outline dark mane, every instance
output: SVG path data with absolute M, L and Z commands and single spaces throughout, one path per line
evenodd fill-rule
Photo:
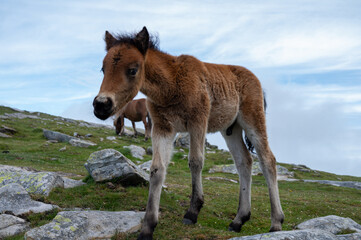
M 116 43 L 115 41 L 114 45 L 124 44 L 127 44 L 135 46 L 137 46 L 137 44 L 135 40 L 137 33 L 124 33 L 120 34 L 116 34 L 114 37 L 116 38 Z M 160 50 L 159 47 L 159 38 L 157 34 L 151 34 L 149 37 L 149 48 L 151 49 Z

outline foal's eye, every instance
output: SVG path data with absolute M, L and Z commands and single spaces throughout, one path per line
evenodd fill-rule
M 128 71 L 128 75 L 133 77 L 134 76 L 135 76 L 138 70 L 138 68 L 129 68 Z

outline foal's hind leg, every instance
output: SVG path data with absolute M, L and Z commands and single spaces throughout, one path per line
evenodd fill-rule
M 232 222 L 229 226 L 230 231 L 240 232 L 241 228 L 244 223 L 250 219 L 251 211 L 251 184 L 252 180 L 251 176 L 252 170 L 252 158 L 245 145 L 243 141 L 242 134 L 242 129 L 237 122 L 236 124 L 233 124 L 232 134 L 231 132 L 230 136 L 227 131 L 223 131 L 222 134 L 226 142 L 235 163 L 239 176 L 240 186 L 238 211 L 236 216 Z
M 191 171 L 192 181 L 192 193 L 190 206 L 188 210 L 184 216 L 183 223 L 186 224 L 194 224 L 197 222 L 197 218 L 204 201 L 203 196 L 202 178 L 201 174 L 203 166 L 204 160 L 204 148 L 206 129 L 207 125 L 205 121 L 203 124 L 194 127 L 190 127 L 189 131 L 190 139 L 190 147 L 188 159 L 189 163 L 189 167 Z
M 259 114 L 257 120 L 251 117 L 247 119 L 249 120 L 254 119 L 254 121 L 250 121 L 244 122 L 246 134 L 249 139 L 254 146 L 260 161 L 261 167 L 268 186 L 271 205 L 271 226 L 270 231 L 282 231 L 282 224 L 284 219 L 284 215 L 282 209 L 279 196 L 278 184 L 277 179 L 276 160 L 270 148 L 268 143 L 265 122 L 265 117 L 260 117 Z
M 130 121 L 132 122 L 132 126 L 134 131 L 134 136 L 137 137 L 138 133 L 136 129 L 135 122 L 134 121 Z

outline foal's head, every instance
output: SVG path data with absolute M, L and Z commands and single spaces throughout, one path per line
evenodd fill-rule
M 108 32 L 106 31 L 105 35 L 106 49 L 107 53 L 103 61 L 103 65 L 102 69 L 104 76 L 100 91 L 93 101 L 94 113 L 97 117 L 103 120 L 114 114 L 134 98 L 140 89 L 144 81 L 144 67 L 145 57 L 150 44 L 149 39 L 149 34 L 145 26 L 140 32 L 134 35 L 125 35 L 114 37 Z

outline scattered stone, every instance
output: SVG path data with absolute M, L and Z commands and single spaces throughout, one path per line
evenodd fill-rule
M 237 174 L 237 170 L 234 164 L 229 164 L 227 165 L 217 165 L 213 167 L 209 170 L 209 173 L 216 173 L 221 172 L 226 173 Z
M 146 153 L 146 151 L 141 147 L 135 145 L 131 145 L 129 146 L 125 146 L 122 148 L 126 148 L 130 149 L 131 153 L 132 156 L 139 159 L 143 159 L 143 157 Z
M 11 136 L 4 133 L 0 132 L 0 137 L 5 138 L 11 138 Z
M 73 146 L 77 147 L 81 147 L 86 148 L 90 146 L 96 146 L 97 144 L 90 141 L 74 138 L 70 140 L 69 143 Z
M 64 183 L 63 179 L 55 173 L 47 172 L 34 172 L 28 171 L 22 168 L 4 165 L 0 165 L 0 187 L 8 184 L 15 183 L 19 184 L 25 188 L 29 193 L 47 195 L 50 193 L 53 188 L 58 187 L 63 187 Z
M 0 128 L 0 132 L 2 133 L 9 134 L 13 135 L 14 134 L 17 132 L 15 129 L 8 127 L 4 125 L 3 124 Z
M 152 160 L 148 160 L 150 161 L 145 162 L 138 166 L 139 168 L 145 171 L 150 172 L 150 167 L 152 163 Z
M 153 154 L 153 151 L 151 146 L 149 147 L 147 147 L 146 152 L 146 154 L 151 155 Z
M 330 216 L 321 217 L 312 219 L 304 222 L 298 225 L 297 224 L 297 228 L 302 230 L 307 229 L 317 229 L 322 230 L 333 233 L 333 234 L 337 234 L 343 231 L 344 230 L 350 230 L 354 231 L 359 232 L 361 233 L 361 225 L 349 218 L 345 218 L 333 215 L 328 215 Z
M 306 240 L 310 239 L 327 240 L 337 240 L 337 237 L 331 233 L 322 230 L 318 230 L 315 229 L 311 230 L 305 230 L 283 231 L 275 232 L 260 234 L 251 236 L 237 237 L 229 239 L 231 240 L 283 240 L 293 240 L 302 239 Z
M 97 182 L 107 181 L 115 179 L 119 181 L 125 185 L 131 185 L 144 184 L 149 181 L 149 176 L 147 173 L 140 169 L 131 161 L 119 152 L 113 149 L 103 149 L 105 150 L 98 151 L 91 154 L 85 164 L 85 167 L 94 180 Z
M 125 127 L 124 127 L 122 132 L 121 135 L 127 136 L 131 137 L 134 136 L 134 132 Z
M 58 143 L 60 141 L 56 140 L 49 140 L 45 142 L 49 143 Z
M 351 181 L 340 181 L 322 180 L 302 180 L 305 182 L 314 182 L 322 184 L 326 184 L 334 186 L 343 187 L 352 188 L 356 189 L 361 190 L 361 182 Z
M 217 145 L 213 145 L 208 142 L 206 138 L 205 145 L 205 146 L 211 149 L 218 149 L 218 146 Z
M 221 180 L 222 181 L 226 181 L 234 183 L 238 183 L 238 181 L 236 180 L 226 178 L 222 177 L 206 177 L 205 179 L 213 181 L 217 181 Z
M 4 214 L 0 214 L 0 239 L 13 236 L 24 232 L 30 229 L 30 224 L 24 220 L 18 217 L 16 217 L 12 215 Z
M 0 188 L 0 213 L 11 213 L 16 216 L 22 215 L 30 213 L 37 213 L 46 212 L 59 207 L 55 205 L 47 204 L 40 202 L 32 200 L 27 191 L 20 185 L 16 183 L 11 183 Z
M 184 149 L 180 148 L 179 151 L 180 152 L 184 153 L 186 151 Z
M 65 145 L 64 147 L 58 150 L 61 152 L 67 151 L 65 150 L 67 149 Z
M 66 211 L 58 213 L 56 217 L 49 223 L 40 227 L 32 229 L 25 234 L 25 239 L 30 240 L 35 240 L 66 239 L 70 240 L 74 239 L 111 239 L 115 234 L 124 233 L 126 234 L 138 231 L 140 229 L 142 220 L 145 214 L 144 212 L 134 212 L 130 211 L 118 212 L 96 211 Z
M 100 140 L 101 142 L 104 141 L 104 138 L 101 137 Z
M 116 140 L 116 137 L 114 136 L 109 136 L 107 137 L 106 138 L 106 139 L 112 141 Z
M 111 182 L 106 182 L 106 186 L 110 189 L 114 189 L 117 187 Z
M 47 138 L 49 140 L 56 140 L 60 142 L 68 142 L 72 139 L 74 139 L 75 138 L 68 135 L 54 131 L 49 130 L 45 129 L 43 129 L 43 133 L 46 139 Z
M 114 129 L 114 126 L 101 124 L 91 123 L 82 121 L 78 123 L 78 126 L 82 127 L 95 128 L 101 128 Z M 77 124 L 77 122 L 73 120 L 72 121 L 76 122 L 73 124 Z
M 75 137 L 80 137 L 80 135 L 76 132 L 74 132 L 73 135 Z
M 311 169 L 304 165 L 298 164 L 292 164 L 293 168 L 292 166 L 292 170 L 295 170 L 305 172 L 309 172 L 313 171 Z
M 85 137 L 88 138 L 92 137 L 93 135 L 89 133 L 90 134 L 86 134 Z
M 190 144 L 190 140 L 189 135 L 188 133 L 180 133 L 178 134 L 177 134 L 174 144 L 175 147 L 189 148 Z
M 62 177 L 62 178 L 64 182 L 64 187 L 65 189 L 70 188 L 72 188 L 84 185 L 86 184 L 81 180 L 76 180 L 65 177 Z

